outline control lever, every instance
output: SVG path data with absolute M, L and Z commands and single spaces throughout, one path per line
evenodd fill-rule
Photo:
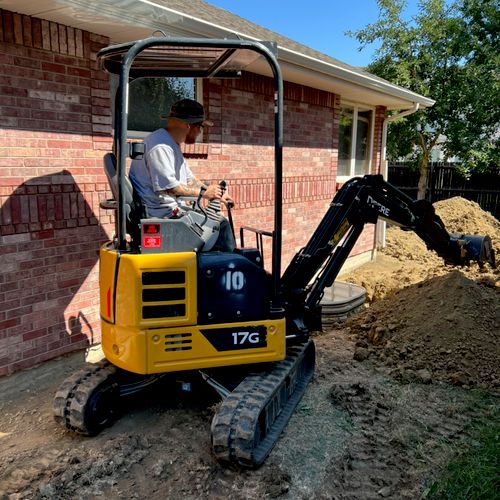
M 224 194 L 227 188 L 227 183 L 225 180 L 221 180 L 219 183 L 219 185 L 222 191 L 222 195 Z M 227 208 L 230 209 L 234 208 L 234 203 L 232 202 L 228 202 L 227 204 Z
M 233 202 L 227 202 L 226 206 L 228 215 L 228 220 L 232 234 L 233 234 L 233 238 L 236 238 L 232 216 L 231 209 L 235 207 Z M 227 188 L 227 183 L 224 179 L 219 182 L 219 185 L 222 191 L 223 196 Z

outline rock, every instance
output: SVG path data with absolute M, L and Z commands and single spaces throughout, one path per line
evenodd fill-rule
M 430 372 L 428 370 L 424 369 L 419 369 L 421 370 L 416 371 L 416 377 L 418 381 L 424 384 L 428 384 L 432 382 L 432 376 Z
M 391 495 L 392 491 L 391 487 L 390 486 L 386 486 L 382 488 L 376 493 L 383 497 L 387 497 Z
M 369 358 L 370 352 L 368 349 L 361 347 L 358 348 L 356 348 L 353 357 L 354 360 L 359 361 L 363 361 Z
M 365 340 L 361 339 L 355 343 L 355 347 L 368 348 L 368 344 Z
M 451 375 L 450 379 L 453 385 L 462 386 L 467 385 L 468 381 L 464 373 L 460 372 L 456 372 Z
M 49 483 L 42 483 L 39 487 L 39 491 L 41 496 L 47 498 L 54 498 L 55 496 L 55 490 L 53 486 Z
M 372 328 L 368 334 L 368 337 L 371 343 L 375 345 L 380 345 L 384 340 L 388 333 L 389 332 L 387 328 L 383 326 L 376 326 L 372 327 Z

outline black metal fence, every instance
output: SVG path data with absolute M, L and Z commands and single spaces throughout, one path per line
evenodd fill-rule
M 430 172 L 426 192 L 426 199 L 433 202 L 459 196 L 478 203 L 482 209 L 490 212 L 496 217 L 500 219 L 500 174 L 495 172 L 481 173 L 474 173 L 465 178 L 454 163 L 435 162 L 430 164 Z M 412 171 L 405 163 L 395 162 L 388 165 L 388 181 L 411 197 L 416 199 L 418 188 L 419 172 Z

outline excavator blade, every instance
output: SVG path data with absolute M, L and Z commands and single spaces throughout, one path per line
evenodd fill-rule
M 461 255 L 465 263 L 471 260 L 478 262 L 481 267 L 488 263 L 494 268 L 496 266 L 494 249 L 493 248 L 491 239 L 489 236 L 469 235 L 455 235 L 451 237 L 461 248 Z

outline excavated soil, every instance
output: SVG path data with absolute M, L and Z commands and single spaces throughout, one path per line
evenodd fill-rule
M 471 429 L 477 423 L 498 420 L 498 393 L 499 271 L 474 265 L 467 269 L 445 267 L 414 235 L 391 228 L 388 232 L 388 247 L 375 261 L 342 278 L 367 287 L 370 307 L 322 334 L 314 335 L 317 349 L 317 372 L 290 422 L 267 461 L 257 470 L 242 470 L 220 466 L 210 452 L 210 422 L 218 400 L 207 390 L 182 397 L 160 385 L 141 397 L 128 400 L 126 413 L 112 426 L 93 438 L 83 438 L 58 427 L 52 418 L 51 402 L 58 385 L 83 363 L 83 353 L 77 353 L 0 380 L 0 499 L 227 499 L 281 498 L 286 499 L 420 499 L 451 457 L 466 446 L 474 445 Z M 500 259 L 500 224 L 476 205 L 458 198 L 435 204 L 449 231 L 490 234 Z
M 362 285 L 367 289 L 371 307 L 346 323 L 356 338 L 356 359 L 374 358 L 388 368 L 390 374 L 400 380 L 445 381 L 457 385 L 496 389 L 500 388 L 500 352 L 498 348 L 500 333 L 500 268 L 480 267 L 476 262 L 467 267 L 443 266 L 442 261 L 435 253 L 426 249 L 424 244 L 415 234 L 392 227 L 387 230 L 387 245 L 380 260 L 385 262 L 385 269 L 372 269 L 367 274 L 362 268 L 342 278 Z M 491 236 L 497 263 L 500 259 L 500 222 L 472 201 L 457 197 L 434 204 L 435 208 L 450 233 Z

